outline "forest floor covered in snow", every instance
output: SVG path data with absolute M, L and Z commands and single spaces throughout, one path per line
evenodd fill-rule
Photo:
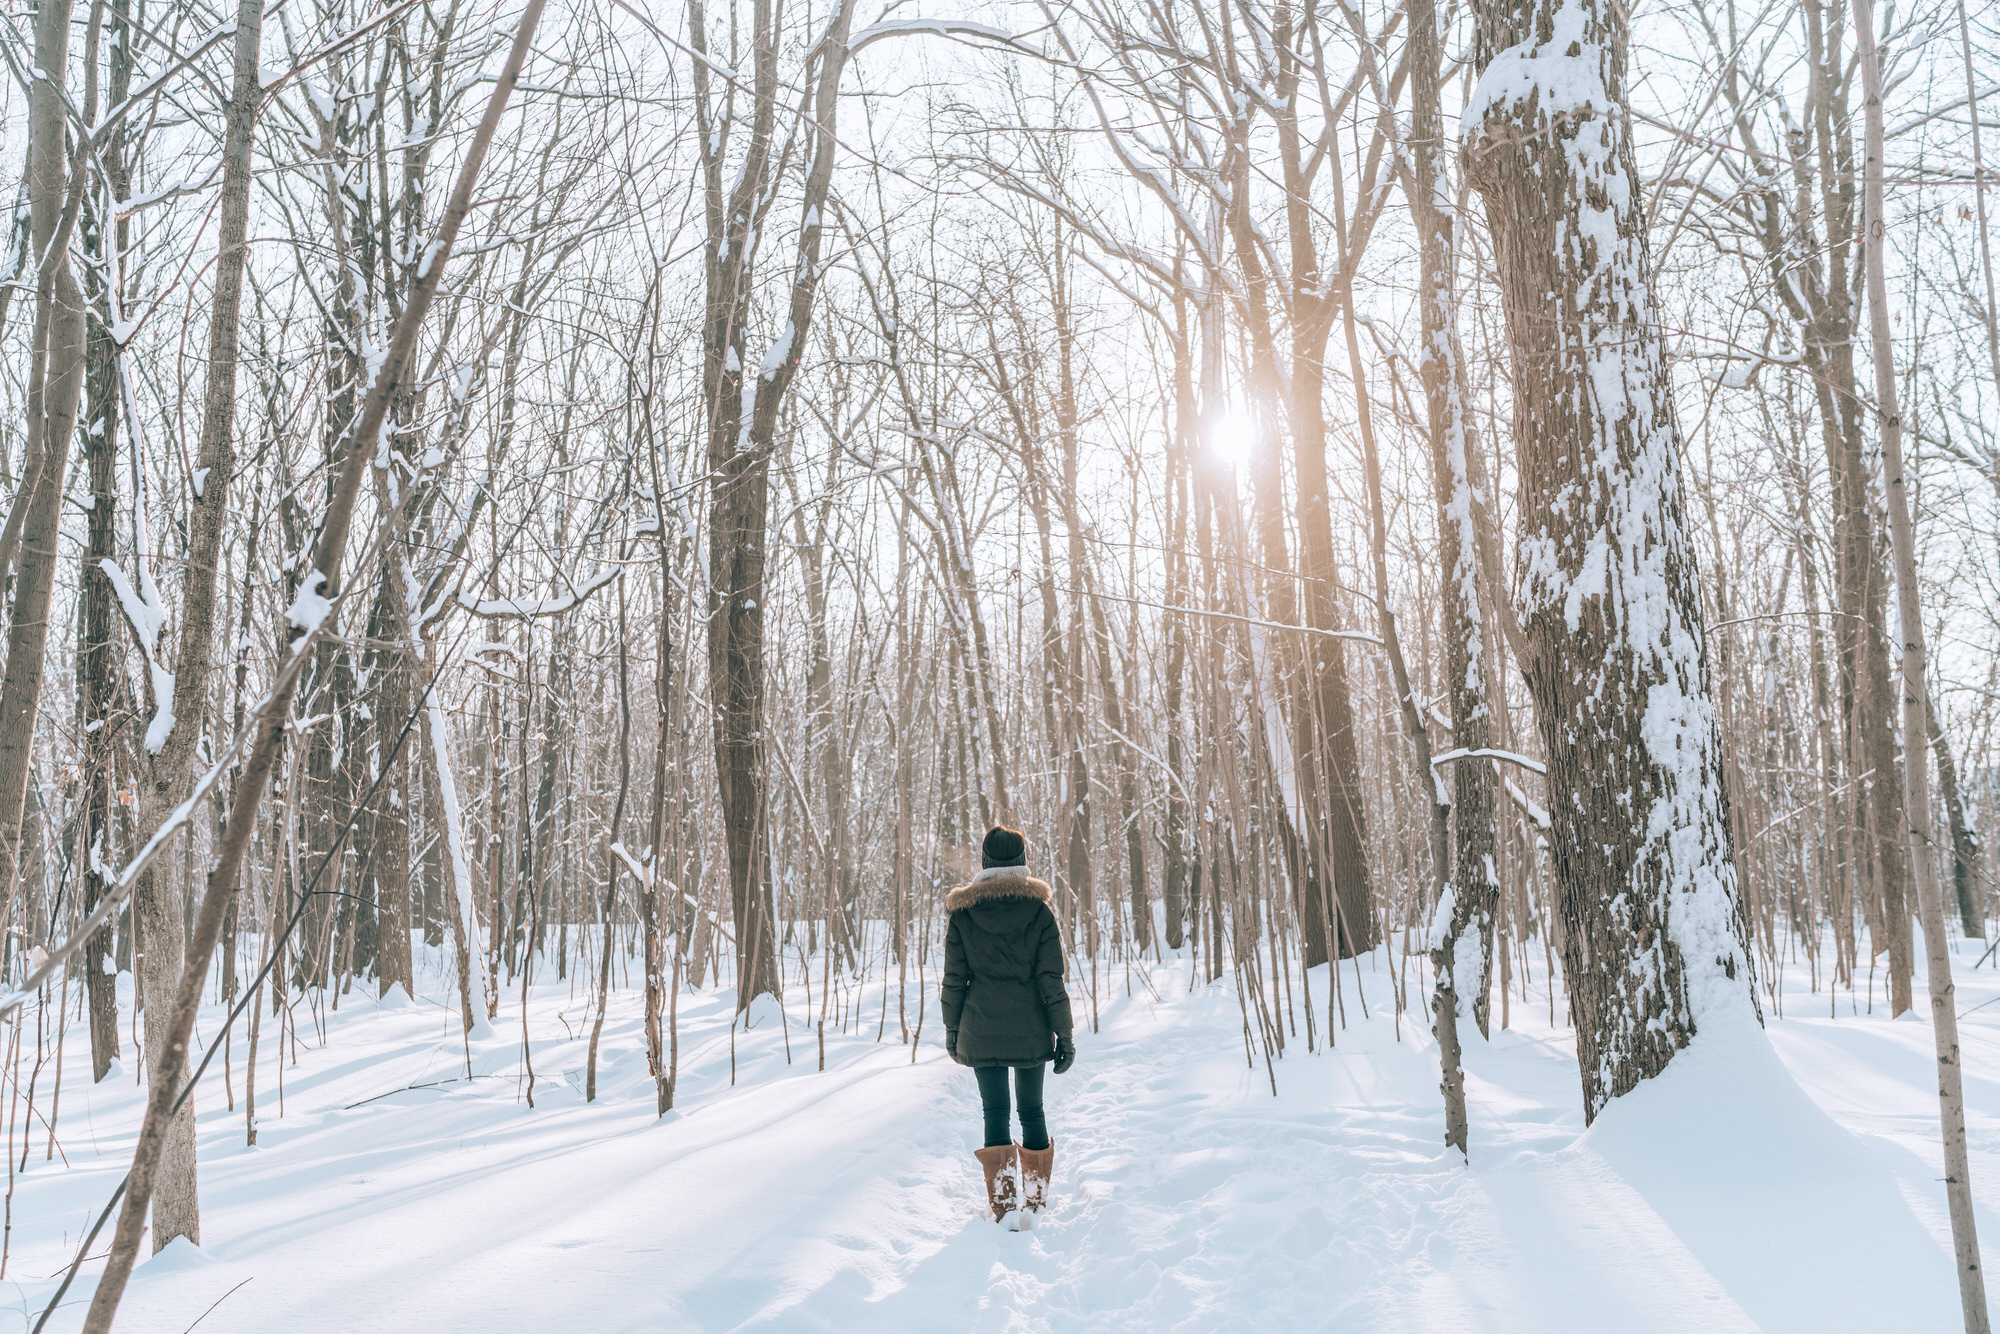
M 1364 960 L 1342 980 L 1347 1022 L 1333 1049 L 1309 1053 L 1301 1035 L 1272 1067 L 1249 1063 L 1232 980 L 1194 986 L 1181 958 L 1100 974 L 1098 1031 L 1079 1033 L 1077 1067 L 1047 1084 L 1056 1160 L 1052 1210 L 1031 1233 L 1007 1233 L 981 1220 L 975 1082 L 943 1055 L 933 993 L 917 1050 L 899 1044 L 893 994 L 879 1042 L 880 980 L 858 996 L 861 1021 L 827 1034 L 823 1073 L 803 991 L 733 1031 L 729 990 L 682 993 L 677 1109 L 656 1118 L 636 987 L 615 991 L 604 1032 L 597 1101 L 580 1092 L 592 1008 L 582 979 L 540 983 L 527 1000 L 535 1083 L 529 1108 L 518 986 L 467 1054 L 435 954 L 420 965 L 422 997 L 383 1004 L 352 992 L 319 1028 L 301 1004 L 296 1051 L 265 1021 L 258 1073 L 259 1144 L 250 1149 L 218 1068 L 199 1090 L 203 1248 L 177 1243 L 137 1268 L 118 1322 L 131 1332 L 324 1331 L 1128 1330 L 1947 1331 L 1960 1327 L 1945 1213 L 1929 1024 L 1866 1015 L 1866 995 L 1811 996 L 1797 975 L 1768 1031 L 1698 1044 L 1585 1131 L 1572 1041 L 1537 978 L 1491 1042 L 1468 1047 L 1471 1166 L 1443 1149 L 1436 1049 L 1418 1016 L 1393 1014 L 1388 951 Z M 126 1011 L 127 1064 L 92 1088 L 83 1026 L 70 1025 L 54 1161 L 40 1121 L 14 1185 L 0 1328 L 29 1329 L 128 1160 L 140 1107 Z M 2000 1251 L 2000 1002 L 2000 973 L 1968 944 L 1957 961 L 1974 1179 L 1988 1256 Z M 77 1329 L 101 1261 L 90 1262 L 49 1328 Z M 241 1032 L 230 1081 L 242 1098 Z M 1326 969 L 1311 981 L 1323 1015 Z

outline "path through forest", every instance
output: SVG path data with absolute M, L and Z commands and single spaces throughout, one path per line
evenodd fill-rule
M 118 1328 L 138 1332 L 227 1331 L 868 1330 L 1950 1330 L 1958 1323 L 1937 1157 L 1928 1032 L 1921 1022 L 1825 1014 L 1826 997 L 1793 992 L 1770 1037 L 1796 1084 L 1765 1059 L 1755 1036 L 1698 1048 L 1583 1134 L 1573 1053 L 1538 983 L 1509 1006 L 1513 1027 L 1470 1052 L 1473 1170 L 1442 1154 L 1434 1047 L 1405 1017 L 1398 1042 L 1385 952 L 1360 970 L 1372 1018 L 1363 1021 L 1350 968 L 1338 1050 L 1309 1056 L 1300 1040 L 1274 1069 L 1246 1068 L 1239 1007 L 1228 981 L 1190 991 L 1183 961 L 1108 978 L 1099 1033 L 1080 1035 L 1078 1067 L 1048 1084 L 1058 1158 L 1055 1211 L 1031 1234 L 1005 1234 L 977 1219 L 977 1093 L 938 1045 L 934 1001 L 914 1064 L 874 989 L 861 996 L 862 1031 L 830 1036 L 822 1075 L 802 994 L 791 1001 L 788 1066 L 775 1009 L 736 1039 L 732 1089 L 729 992 L 683 994 L 680 1108 L 655 1122 L 634 988 L 614 995 L 596 1104 L 579 1093 L 589 1006 L 567 981 L 537 986 L 531 1004 L 537 1107 L 523 1099 L 518 987 L 474 1046 L 472 1082 L 434 960 L 418 969 L 427 1000 L 384 1005 L 346 996 L 322 1048 L 303 1009 L 280 1117 L 271 1026 L 265 1025 L 256 1149 L 212 1077 L 200 1114 L 204 1251 L 178 1243 L 137 1270 Z M 15 1190 L 6 1326 L 25 1329 L 127 1156 L 139 1100 L 129 1068 L 90 1090 L 83 1033 L 71 1031 L 58 1132 L 68 1171 L 37 1136 Z M 2000 1205 L 2000 1003 L 1966 1019 L 1975 1180 L 1986 1213 Z M 2000 997 L 1992 965 L 1963 979 L 1961 1009 Z M 51 1328 L 75 1329 L 89 1292 L 82 1281 Z M 1325 969 L 1313 973 L 1314 1005 L 1324 1009 Z

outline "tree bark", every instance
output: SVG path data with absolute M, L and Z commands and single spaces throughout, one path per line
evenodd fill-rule
M 193 787 L 198 742 L 203 734 L 212 666 L 217 584 L 230 485 L 235 463 L 233 432 L 242 286 L 246 259 L 252 137 L 260 87 L 257 74 L 263 0 L 241 0 L 236 19 L 233 82 L 226 122 L 215 289 L 211 309 L 206 383 L 197 471 L 201 481 L 192 505 L 172 698 L 158 705 L 173 712 L 157 751 L 144 756 L 147 780 L 140 807 L 142 828 L 158 828 Z M 143 976 L 150 1009 L 145 1027 L 148 1077 L 166 1070 L 167 1014 L 183 970 L 184 908 L 181 887 L 166 868 L 142 873 L 135 887 L 135 915 L 144 949 Z M 156 1252 L 180 1235 L 200 1244 L 194 1110 L 185 1103 L 166 1133 L 153 1207 L 153 1245 Z
M 624 813 L 630 790 L 630 749 L 629 638 L 625 584 L 621 576 L 618 587 L 617 636 L 618 640 L 617 681 L 618 714 L 617 757 L 619 778 L 616 798 L 607 828 L 605 885 L 601 914 L 600 965 L 598 982 L 597 1013 L 593 1022 L 587 1056 L 585 1090 L 587 1103 L 595 1100 L 599 1049 L 611 985 L 615 935 L 614 924 L 620 863 L 615 851 L 620 844 Z M 653 1028 L 648 1026 L 649 1055 L 652 1051 Z M 649 996 L 648 1007 L 649 1026 L 654 1020 Z M 650 951 L 646 962 L 651 967 Z
M 410 716 L 414 698 L 411 656 L 405 640 L 408 620 L 385 607 L 382 640 L 396 644 L 379 655 L 376 670 L 378 682 L 374 715 L 376 750 L 385 772 L 372 810 L 370 855 L 378 930 L 377 957 L 378 994 L 386 995 L 391 987 L 400 984 L 408 995 L 414 991 L 410 903 L 410 822 L 413 770 L 408 747 L 397 745 L 399 733 Z
M 1704 1024 L 1755 1015 L 1750 956 L 1737 886 L 1693 552 L 1685 527 L 1671 384 L 1652 300 L 1638 167 L 1623 109 L 1625 46 L 1622 12 L 1595 0 L 1541 0 L 1518 8 L 1488 0 L 1476 7 L 1479 84 L 1464 114 L 1465 164 L 1488 210 L 1514 371 L 1525 672 L 1548 756 L 1552 853 L 1564 927 L 1563 952 L 1588 1122 L 1611 1100 L 1663 1070 Z
M 84 733 L 83 771 L 78 798 L 78 860 L 86 915 L 98 905 L 107 889 L 106 869 L 113 861 L 111 802 L 115 736 L 111 721 L 118 688 L 118 651 L 114 641 L 116 609 L 114 590 L 100 563 L 115 556 L 117 504 L 116 455 L 122 417 L 119 354 L 109 331 L 124 294 L 110 286 L 111 275 L 123 272 L 121 265 L 91 265 L 103 308 L 88 331 L 86 380 L 89 418 L 80 442 L 89 468 L 88 538 L 80 578 L 81 592 L 76 669 L 78 717 Z M 103 1080 L 120 1051 L 115 974 L 106 971 L 114 941 L 109 924 L 84 943 L 83 960 L 94 1082 Z M 111 52 L 107 93 L 114 106 L 129 92 L 131 40 L 127 0 L 114 0 L 110 7 Z M 130 225 L 93 207 L 85 214 L 87 252 L 101 262 L 114 253 L 122 259 Z M 125 132 L 122 121 L 108 136 L 100 152 L 111 195 L 121 198 L 130 194 Z
M 1190 600 L 1188 534 L 1191 468 L 1199 434 L 1199 409 L 1195 393 L 1194 352 L 1188 297 L 1184 284 L 1174 290 L 1173 356 L 1174 419 L 1167 463 L 1166 569 L 1168 609 L 1164 616 L 1166 772 L 1162 891 L 1165 945 L 1176 951 L 1186 946 L 1192 830 L 1187 795 L 1188 771 L 1184 721 L 1190 626 L 1184 610 Z
M 1950 839 L 1951 884 L 1962 931 L 1970 938 L 1984 938 L 1985 932 L 1977 882 L 1979 869 L 1977 837 L 1967 818 L 1966 807 L 1949 741 L 1938 718 L 1933 699 L 1927 703 L 1932 747 L 1938 768 L 1940 792 L 1947 816 Z
M 1289 8 L 1280 8 L 1275 41 L 1280 102 L 1276 114 L 1290 253 L 1290 397 L 1285 406 L 1292 437 L 1303 617 L 1309 633 L 1299 637 L 1298 664 L 1302 669 L 1294 710 L 1305 851 L 1302 926 L 1309 964 L 1323 961 L 1326 928 L 1314 929 L 1315 920 L 1330 912 L 1340 958 L 1365 952 L 1378 944 L 1373 887 L 1367 853 L 1366 803 L 1344 641 L 1331 633 L 1339 628 L 1338 569 L 1333 540 L 1324 397 L 1326 352 L 1335 316 L 1350 300 L 1343 290 L 1359 252 L 1355 232 L 1342 223 L 1342 273 L 1326 278 L 1317 251 L 1320 220 L 1311 206 L 1311 179 L 1297 115 L 1302 59 L 1292 42 L 1307 40 L 1309 25 L 1291 26 Z M 1248 239 L 1246 212 L 1235 231 L 1240 256 Z M 1294 619 L 1287 604 L 1274 607 L 1279 619 Z M 1281 548 L 1267 535 L 1267 554 Z

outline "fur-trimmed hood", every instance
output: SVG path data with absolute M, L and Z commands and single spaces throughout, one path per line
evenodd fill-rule
M 1052 889 L 1046 882 L 1028 875 L 1025 866 L 991 867 L 980 872 L 969 882 L 950 891 L 944 901 L 947 912 L 955 912 L 981 902 L 1019 898 L 1034 899 L 1048 905 L 1052 900 Z

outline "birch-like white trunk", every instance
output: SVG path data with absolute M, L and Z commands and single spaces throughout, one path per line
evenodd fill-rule
M 1918 590 L 1915 546 L 1886 280 L 1885 127 L 1872 0 L 1853 0 L 1852 12 L 1864 97 L 1865 162 L 1863 179 L 1867 298 L 1901 636 L 1902 711 L 1905 757 L 1903 769 L 1910 858 L 1923 931 L 1936 1056 L 1947 1197 L 1965 1325 L 1968 1334 L 1986 1334 L 1989 1324 L 1970 1182 L 1961 1061 L 1949 944 L 1939 882 L 1931 816 L 1927 750 L 1927 649 Z

